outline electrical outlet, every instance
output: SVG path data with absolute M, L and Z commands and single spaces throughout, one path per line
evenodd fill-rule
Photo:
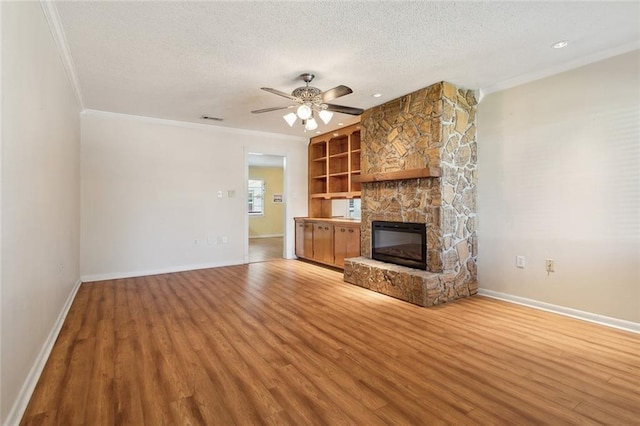
M 546 265 L 546 270 L 548 273 L 555 272 L 555 268 L 554 261 L 553 259 L 546 259 L 545 263 Z
M 519 268 L 525 268 L 525 258 L 526 257 L 518 255 L 520 256 L 516 256 L 516 266 Z

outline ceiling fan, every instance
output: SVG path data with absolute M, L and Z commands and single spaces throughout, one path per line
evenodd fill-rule
M 314 130 L 319 126 L 315 119 L 315 114 L 327 125 L 335 112 L 353 115 L 359 115 L 363 113 L 363 109 L 326 103 L 339 97 L 347 95 L 353 92 L 351 88 L 341 85 L 335 87 L 324 92 L 315 87 L 309 85 L 316 75 L 309 73 L 303 73 L 298 78 L 306 83 L 306 85 L 295 89 L 289 94 L 272 88 L 262 87 L 261 90 L 286 98 L 294 102 L 294 104 L 288 106 L 267 108 L 251 111 L 255 114 L 279 110 L 296 108 L 296 112 L 287 114 L 283 117 L 291 128 L 299 117 L 306 130 Z

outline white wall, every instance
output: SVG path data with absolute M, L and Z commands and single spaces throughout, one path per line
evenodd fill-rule
M 486 96 L 478 107 L 478 162 L 480 175 L 478 189 L 479 246 L 478 268 L 480 288 L 633 322 L 640 321 L 640 53 L 636 51 L 514 88 Z M 515 265 L 515 255 L 526 255 L 527 267 L 518 270 Z M 554 259 L 556 272 L 547 275 L 544 264 L 547 258 Z
M 305 215 L 307 208 L 306 162 L 307 144 L 306 139 L 195 124 L 189 124 L 89 111 L 82 114 L 82 166 L 81 273 L 84 281 L 120 276 L 129 276 L 202 267 L 243 263 L 247 254 L 248 224 L 245 195 L 248 176 L 245 157 L 249 151 L 287 156 L 285 183 L 288 187 L 287 222 L 288 257 L 293 257 L 293 217 Z M 229 191 L 235 191 L 235 197 L 229 198 Z M 224 236 L 228 243 L 220 243 Z
M 79 277 L 79 231 L 80 185 L 79 181 L 80 123 L 78 105 L 39 2 L 2 3 L 2 156 L 1 161 L 2 227 L 1 316 L 1 423 L 17 421 L 8 414 L 19 417 L 21 399 L 29 396 L 29 378 L 37 380 L 38 371 L 33 370 Z

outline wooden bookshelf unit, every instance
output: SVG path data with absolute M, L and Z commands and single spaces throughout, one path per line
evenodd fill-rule
M 331 199 L 341 199 L 359 198 L 361 189 L 359 178 L 360 172 L 360 123 L 311 138 L 309 146 L 309 217 L 331 217 Z

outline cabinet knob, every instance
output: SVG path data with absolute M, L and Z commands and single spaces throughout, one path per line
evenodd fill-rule
M 353 229 L 348 229 L 350 230 L 347 232 L 352 233 L 355 231 Z
M 325 231 L 326 230 L 330 229 L 328 227 L 324 227 Z
M 345 232 L 345 228 L 340 228 L 340 232 Z

